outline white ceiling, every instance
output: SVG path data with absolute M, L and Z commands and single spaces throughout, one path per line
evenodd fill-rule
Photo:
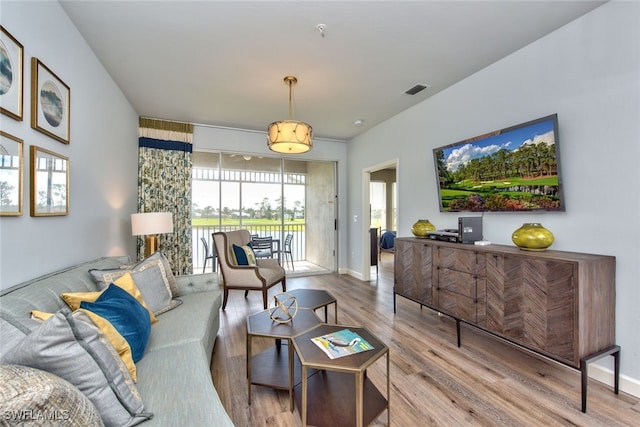
M 59 0 L 64 9 L 139 115 L 194 123 L 265 131 L 268 123 L 288 117 L 288 89 L 282 79 L 287 75 L 297 76 L 298 83 L 293 90 L 294 105 L 293 118 L 312 124 L 316 138 L 346 140 L 418 103 L 601 5 L 602 1 L 183 1 L 93 1 Z M 414 96 L 403 93 L 416 84 L 430 85 L 428 89 Z M 317 24 L 327 25 L 323 38 Z M 353 124 L 356 118 L 365 121 L 359 128 Z

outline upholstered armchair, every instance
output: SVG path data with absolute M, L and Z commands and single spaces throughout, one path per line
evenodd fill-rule
M 277 259 L 259 259 L 255 260 L 256 265 L 239 265 L 233 246 L 242 247 L 248 245 L 251 238 L 248 230 L 243 229 L 227 232 L 217 232 L 212 234 L 223 279 L 223 298 L 222 311 L 226 308 L 229 289 L 245 290 L 245 299 L 249 290 L 257 290 L 262 292 L 264 309 L 268 308 L 267 293 L 268 289 L 277 284 L 282 282 L 282 291 L 286 293 L 286 282 L 285 271 L 280 265 Z

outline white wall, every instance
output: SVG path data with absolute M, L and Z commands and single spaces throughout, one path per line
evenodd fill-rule
M 439 213 L 432 149 L 437 147 L 553 113 L 558 113 L 562 169 L 566 199 L 566 213 L 489 213 L 484 216 L 484 238 L 495 243 L 512 244 L 510 234 L 524 222 L 540 222 L 556 235 L 552 249 L 613 255 L 617 258 L 616 341 L 622 348 L 622 373 L 628 381 L 622 383 L 640 393 L 640 309 L 640 229 L 637 225 L 640 211 L 640 66 L 640 2 L 610 2 L 369 131 L 348 143 L 349 217 L 362 214 L 362 169 L 395 158 L 399 158 L 398 201 L 398 236 L 409 236 L 411 226 L 418 218 L 428 218 L 439 228 L 456 228 L 459 213 Z M 362 269 L 362 224 L 350 223 L 349 236 L 349 267 L 357 272 Z M 611 367 L 610 360 L 601 365 Z
M 194 125 L 194 151 L 218 151 L 275 157 L 279 157 L 279 155 L 269 150 L 266 143 L 266 133 L 237 129 L 198 125 Z M 331 161 L 337 162 L 338 200 L 338 221 L 339 227 L 337 251 L 338 261 L 338 269 L 343 271 L 347 263 L 346 252 L 341 249 L 347 247 L 347 228 L 346 223 L 347 201 L 347 183 L 346 179 L 347 155 L 347 144 L 340 141 L 314 138 L 314 147 L 309 153 L 291 156 L 292 160 Z
M 23 216 L 17 217 L 0 217 L 0 289 L 5 289 L 30 278 L 100 256 L 111 255 L 135 254 L 135 241 L 130 232 L 130 214 L 137 210 L 137 154 L 138 120 L 137 115 L 57 2 L 24 2 L 2 1 L 0 22 L 24 47 L 24 109 L 22 121 L 16 121 L 4 115 L 0 115 L 0 129 L 24 140 Z M 71 88 L 70 144 L 66 145 L 30 128 L 31 57 L 37 57 Z M 61 217 L 30 217 L 30 186 L 29 148 L 32 144 L 53 151 L 69 158 L 70 184 L 70 215 Z

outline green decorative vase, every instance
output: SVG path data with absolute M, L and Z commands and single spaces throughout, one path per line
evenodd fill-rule
M 553 233 L 538 223 L 526 223 L 512 233 L 512 240 L 516 246 L 523 250 L 538 251 L 545 251 L 554 241 L 554 237 Z
M 411 230 L 414 235 L 418 237 L 426 237 L 429 231 L 435 231 L 436 229 L 434 225 L 428 220 L 420 219 L 413 225 Z

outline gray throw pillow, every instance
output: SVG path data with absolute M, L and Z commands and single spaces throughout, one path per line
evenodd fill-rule
M 68 381 L 81 391 L 97 407 L 105 426 L 133 426 L 151 418 L 152 414 L 144 412 L 144 406 L 126 366 L 106 337 L 81 310 L 72 313 L 67 308 L 61 310 L 33 331 L 3 356 L 1 363 L 27 366 L 49 372 Z
M 16 344 L 21 341 L 24 337 L 30 333 L 30 330 L 8 314 L 0 312 L 0 358 Z
M 156 316 L 172 309 L 182 302 L 179 300 L 172 300 L 170 290 L 167 286 L 160 286 L 166 282 L 166 276 L 163 275 L 162 269 L 158 266 L 153 266 L 139 271 L 133 271 L 131 274 L 133 279 L 141 294 L 143 299 L 151 310 Z
M 67 427 L 104 427 L 100 414 L 88 398 L 69 382 L 48 372 L 24 366 L 14 365 L 0 365 L 0 402 L 2 402 L 2 415 L 5 425 L 18 425 L 41 426 L 63 425 Z
M 172 299 L 177 291 L 177 285 L 172 272 L 168 266 L 168 262 L 161 252 L 156 252 L 136 265 L 127 265 L 126 268 L 103 270 L 93 269 L 89 271 L 100 289 L 105 289 L 110 284 L 126 273 L 130 272 L 136 285 L 142 295 L 143 299 L 154 315 L 159 315 L 176 307 L 182 303 L 182 301 Z

